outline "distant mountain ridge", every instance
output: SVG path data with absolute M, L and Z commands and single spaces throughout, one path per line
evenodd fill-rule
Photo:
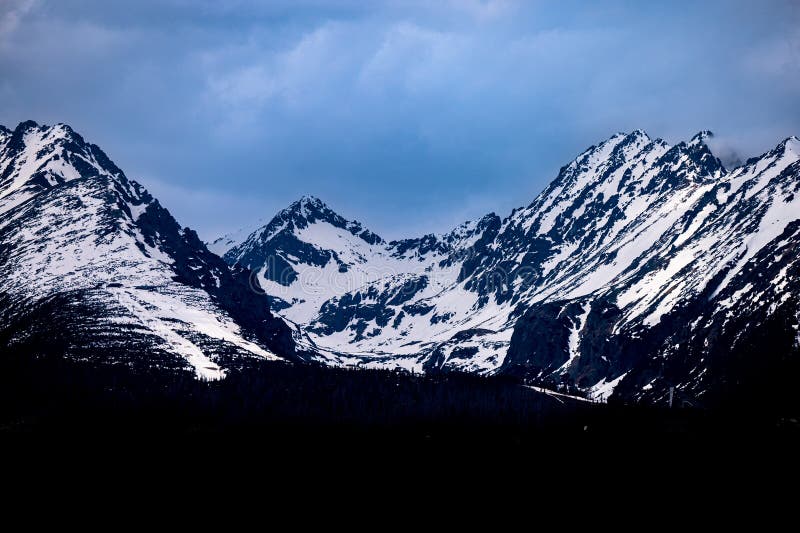
M 733 380 L 742 381 L 745 367 L 754 375 L 772 376 L 780 363 L 756 365 L 757 354 L 742 347 L 780 315 L 787 324 L 771 337 L 783 359 L 795 360 L 798 345 L 797 262 L 796 226 L 800 223 L 800 141 L 792 136 L 770 151 L 728 171 L 705 143 L 712 134 L 706 131 L 673 146 L 639 131 L 620 133 L 587 150 L 561 169 L 558 176 L 532 203 L 502 219 L 493 213 L 446 234 L 387 243 L 358 223 L 346 221 L 317 199 L 305 197 L 282 212 L 265 226 L 224 250 L 224 260 L 254 270 L 267 293 L 281 300 L 279 313 L 300 325 L 325 363 L 412 369 L 416 371 L 459 371 L 513 374 L 549 386 L 577 390 L 604 400 L 612 395 L 657 403 L 677 394 L 687 402 L 703 403 Z M 725 351 L 736 352 L 737 364 L 727 365 Z M 755 308 L 747 303 L 757 296 Z

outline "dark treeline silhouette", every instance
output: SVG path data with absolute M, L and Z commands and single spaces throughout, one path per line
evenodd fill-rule
M 354 430 L 418 432 L 428 434 L 435 431 L 469 428 L 471 432 L 492 431 L 528 431 L 555 424 L 567 427 L 561 419 L 564 414 L 582 411 L 583 406 L 563 403 L 504 379 L 487 379 L 466 375 L 428 377 L 399 372 L 326 368 L 313 365 L 296 365 L 280 362 L 249 362 L 233 370 L 223 381 L 207 382 L 196 380 L 192 373 L 158 370 L 133 372 L 123 365 L 84 364 L 59 357 L 31 357 L 12 355 L 3 359 L 4 370 L 0 379 L 0 415 L 6 429 L 44 428 L 62 430 L 80 429 L 147 430 L 264 430 L 281 427 L 286 431 L 307 430 L 340 432 Z
M 4 353 L 0 385 L 0 431 L 48 431 L 66 433 L 118 432 L 140 434 L 156 432 L 238 432 L 268 436 L 271 441 L 308 444 L 315 442 L 361 443 L 371 440 L 395 443 L 431 442 L 452 445 L 480 442 L 519 444 L 533 441 L 545 434 L 571 435 L 703 431 L 742 429 L 742 418 L 721 418 L 699 410 L 589 404 L 564 398 L 558 399 L 529 389 L 509 378 L 490 378 L 454 374 L 425 376 L 379 370 L 356 370 L 253 360 L 242 364 L 220 382 L 200 382 L 191 373 L 154 369 L 150 372 L 132 371 L 123 365 L 87 364 L 56 356 L 37 356 Z M 762 427 L 778 427 L 774 420 Z

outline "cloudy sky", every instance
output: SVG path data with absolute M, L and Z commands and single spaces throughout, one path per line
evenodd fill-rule
M 675 143 L 704 128 L 715 131 L 718 152 L 726 159 L 759 154 L 800 129 L 800 1 L 654 2 L 429 1 L 148 1 L 0 0 L 0 123 L 11 127 L 28 118 L 43 123 L 65 122 L 102 147 L 128 175 L 148 186 L 179 219 L 209 237 L 271 215 L 304 193 L 319 196 L 343 215 L 358 219 L 386 238 L 443 230 L 492 210 L 502 215 L 530 201 L 577 153 L 618 131 L 642 130 Z

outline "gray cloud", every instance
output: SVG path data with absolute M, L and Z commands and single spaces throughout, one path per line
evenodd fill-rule
M 69 122 L 110 154 L 132 176 L 171 197 L 164 201 L 181 220 L 208 235 L 275 212 L 303 193 L 315 194 L 388 236 L 442 229 L 492 210 L 502 213 L 527 202 L 578 152 L 615 132 L 642 128 L 675 143 L 702 129 L 714 130 L 727 162 L 765 151 L 787 136 L 800 133 L 800 60 L 800 16 L 796 2 L 606 3 L 482 1 L 418 2 L 293 1 L 255 2 L 142 1 L 110 6 L 105 1 L 61 2 L 4 2 L 0 15 L 0 120 L 8 125 L 30 118 L 45 122 Z

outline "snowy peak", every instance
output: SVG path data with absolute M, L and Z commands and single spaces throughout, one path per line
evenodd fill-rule
M 122 172 L 108 158 L 99 147 L 85 142 L 82 137 L 65 124 L 50 126 L 40 125 L 32 121 L 27 121 L 18 125 L 3 143 L 0 158 L 0 198 L 6 199 L 4 209 L 8 209 L 29 199 L 38 192 L 78 178 L 96 175 L 121 176 Z
M 329 210 L 328 206 L 320 199 L 311 195 L 303 195 L 301 198 L 291 204 L 286 210 L 304 215 L 308 213 L 318 212 L 320 211 Z
M 773 149 L 757 157 L 750 158 L 742 165 L 734 169 L 727 177 L 727 193 L 732 194 L 743 190 L 748 198 L 765 187 L 772 181 L 776 180 L 785 184 L 791 184 L 800 178 L 800 173 L 796 167 L 792 172 L 792 166 L 797 164 L 800 159 L 800 139 L 794 136 L 783 140 Z
M 784 165 L 789 165 L 800 160 L 800 139 L 796 136 L 792 136 L 785 139 L 773 149 L 759 156 L 749 159 L 744 166 L 750 166 L 762 164 L 767 161 Z
M 360 222 L 346 219 L 331 209 L 318 198 L 311 196 L 303 196 L 281 212 L 275 217 L 282 222 L 290 224 L 299 229 L 304 229 L 318 222 L 325 222 L 337 228 L 344 229 L 371 245 L 384 242 L 379 236 L 364 228 Z
M 579 195 L 582 189 L 595 185 L 598 179 L 635 158 L 645 149 L 650 150 L 650 145 L 653 144 L 649 136 L 643 130 L 636 130 L 630 134 L 618 133 L 596 146 L 590 148 L 581 154 L 561 170 L 560 174 L 550 187 L 553 191 L 558 188 L 560 193 L 569 192 L 575 195 Z
M 342 229 L 370 244 L 382 243 L 384 239 L 364 228 L 360 222 L 346 219 L 331 209 L 318 198 L 311 196 L 304 196 L 278 213 L 267 225 L 248 236 L 248 240 L 257 235 L 259 241 L 263 243 L 282 231 L 292 232 L 296 230 L 304 230 L 318 223 L 326 223 L 336 228 Z
M 786 164 L 790 164 L 800 159 L 800 139 L 796 136 L 792 136 L 785 139 L 773 149 L 759 156 L 748 159 L 746 165 L 751 165 L 756 164 L 761 161 L 769 160 L 776 161 L 781 160 Z
M 318 301 L 332 285 L 352 287 L 355 281 L 367 279 L 362 267 L 377 255 L 387 255 L 383 239 L 365 228 L 359 222 L 343 218 L 316 197 L 304 196 L 275 215 L 269 223 L 250 233 L 241 242 L 232 244 L 223 257 L 231 265 L 238 264 L 257 273 L 260 282 L 274 298 L 275 305 L 285 307 L 294 305 L 293 313 L 283 315 L 293 320 L 302 322 L 307 318 L 308 308 L 317 307 L 322 303 Z M 227 236 L 220 244 L 234 240 Z M 300 280 L 301 273 L 306 273 L 307 280 Z
M 778 149 L 783 151 L 786 157 L 791 158 L 795 160 L 800 159 L 800 139 L 796 136 L 791 136 L 786 139 L 779 144 Z
M 628 134 L 619 133 L 584 152 L 567 165 L 562 167 L 557 177 L 528 207 L 515 211 L 504 225 L 507 231 L 546 235 L 553 231 L 552 238 L 568 233 L 578 217 L 593 217 L 619 204 L 619 198 L 623 195 L 636 195 L 639 188 L 650 182 L 645 173 L 668 151 L 669 146 L 659 139 L 654 141 L 641 129 Z
M 652 177 L 649 186 L 645 188 L 645 192 L 659 192 L 712 182 L 727 174 L 726 170 L 720 160 L 713 154 L 708 146 L 702 139 L 708 138 L 699 134 L 689 143 L 682 142 L 670 148 L 652 168 L 650 173 Z
M 715 136 L 710 130 L 704 130 L 697 133 L 688 144 L 688 153 L 692 156 L 698 167 L 704 171 L 706 175 L 713 175 L 717 177 L 727 172 L 720 160 L 713 153 L 707 141 Z
M 301 198 L 293 202 L 278 214 L 286 218 L 293 218 L 297 220 L 303 220 L 310 216 L 312 219 L 316 216 L 330 214 L 336 215 L 323 201 L 316 197 L 304 194 Z
M 591 146 L 576 158 L 573 162 L 578 161 L 585 160 L 587 156 L 591 156 L 597 159 L 601 159 L 605 156 L 609 155 L 613 150 L 621 146 L 635 144 L 646 144 L 652 140 L 649 136 L 643 129 L 636 129 L 629 133 L 623 132 L 618 132 L 596 145 Z

